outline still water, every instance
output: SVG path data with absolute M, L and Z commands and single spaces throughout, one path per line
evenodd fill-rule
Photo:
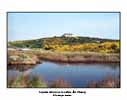
M 50 84 L 56 80 L 58 80 L 62 79 L 69 83 L 74 88 L 86 87 L 90 81 L 97 81 L 102 80 L 107 76 L 112 76 L 114 78 L 118 78 L 120 74 L 119 64 L 66 64 L 60 63 L 46 62 L 46 61 L 44 62 L 36 65 L 31 67 L 32 66 L 24 65 L 26 66 L 21 65 L 17 66 L 8 66 L 8 78 L 15 77 L 20 74 L 27 75 L 37 75 L 43 79 L 47 84 Z

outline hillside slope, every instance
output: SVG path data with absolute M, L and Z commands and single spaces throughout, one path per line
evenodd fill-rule
M 9 42 L 8 45 L 10 46 L 14 46 L 22 48 L 42 48 L 46 45 L 75 45 L 87 43 L 97 43 L 112 42 L 116 42 L 119 40 L 104 39 L 97 38 L 83 37 L 53 37 L 51 38 L 44 38 L 32 40 L 28 40 L 20 41 Z

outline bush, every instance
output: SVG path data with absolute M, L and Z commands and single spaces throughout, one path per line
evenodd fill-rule
M 21 88 L 19 87 L 24 88 L 43 88 L 47 87 L 46 83 L 45 83 L 37 76 L 32 76 L 31 80 L 30 77 L 31 76 L 26 76 L 20 75 L 14 78 L 9 79 L 8 82 L 8 87 L 13 88 Z

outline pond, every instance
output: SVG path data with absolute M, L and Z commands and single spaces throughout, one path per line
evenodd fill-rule
M 15 77 L 20 74 L 22 73 L 24 75 L 37 75 L 43 79 L 47 84 L 50 84 L 56 80 L 58 80 L 62 79 L 71 84 L 71 87 L 76 88 L 80 88 L 87 87 L 88 83 L 92 81 L 97 81 L 102 80 L 106 77 L 108 76 L 112 76 L 114 78 L 119 78 L 120 74 L 120 68 L 119 64 L 79 64 L 57 63 L 46 61 L 43 62 L 43 63 L 32 66 L 28 65 L 22 66 L 24 65 L 13 66 L 15 65 L 8 66 L 8 78 Z

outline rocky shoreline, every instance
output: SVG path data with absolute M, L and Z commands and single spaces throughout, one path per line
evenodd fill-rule
M 9 51 L 8 54 L 8 65 L 34 65 L 42 62 L 41 61 L 35 54 L 28 54 L 25 52 L 23 52 L 19 51 L 21 52 L 17 51 L 13 52 L 15 51 Z

